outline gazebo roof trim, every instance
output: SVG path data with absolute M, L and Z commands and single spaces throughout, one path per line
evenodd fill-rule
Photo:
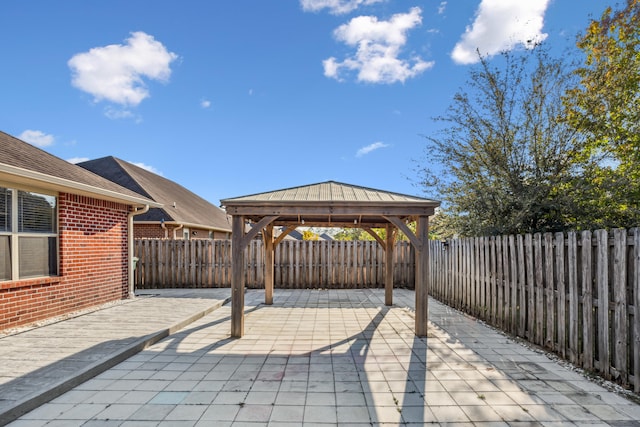
M 316 202 L 333 203 L 339 202 L 354 203 L 368 203 L 372 204 L 385 203 L 418 203 L 439 206 L 441 202 L 414 196 L 332 181 L 318 183 L 288 188 L 267 192 L 220 200 L 224 206 L 252 203 L 299 203 L 303 204 Z

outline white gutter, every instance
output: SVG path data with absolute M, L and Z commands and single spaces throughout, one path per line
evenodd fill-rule
M 146 213 L 150 207 L 148 204 L 141 208 L 134 208 L 134 210 L 128 214 L 128 295 L 129 298 L 135 298 L 134 267 L 134 225 L 133 217 L 139 215 Z
M 164 231 L 164 238 L 167 239 L 168 237 L 168 231 L 166 227 L 165 222 L 166 221 L 162 220 L 160 222 L 161 227 Z
M 177 240 L 177 236 L 176 232 L 184 227 L 184 224 L 180 224 L 175 228 L 173 230 L 173 240 Z
M 43 189 L 66 192 L 96 197 L 107 200 L 131 204 L 142 207 L 147 206 L 161 208 L 162 204 L 154 202 L 146 198 L 120 193 L 115 191 L 101 188 L 63 178 L 57 177 L 42 173 L 0 163 L 0 179 L 2 179 L 2 173 L 8 174 L 13 182 L 34 185 Z

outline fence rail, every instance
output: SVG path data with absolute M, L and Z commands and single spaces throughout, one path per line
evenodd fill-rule
M 376 241 L 291 241 L 285 240 L 276 246 L 274 265 L 274 285 L 279 288 L 353 288 L 384 287 L 385 277 L 385 260 L 384 251 Z M 135 272 L 135 282 L 138 289 L 153 288 L 190 287 L 198 288 L 231 287 L 231 240 L 190 240 L 140 239 L 135 241 L 135 256 L 139 258 Z M 398 242 L 394 250 L 394 282 L 396 286 L 414 287 L 414 250 L 408 242 Z M 253 240 L 245 251 L 245 285 L 249 288 L 264 288 L 264 264 L 263 243 L 259 240 Z
M 449 305 L 464 311 L 510 333 L 553 351 L 580 367 L 598 372 L 607 379 L 614 379 L 640 392 L 640 229 L 625 230 L 617 229 L 610 232 L 604 230 L 564 233 L 470 238 L 451 240 L 446 243 L 430 241 L 430 255 L 431 295 Z

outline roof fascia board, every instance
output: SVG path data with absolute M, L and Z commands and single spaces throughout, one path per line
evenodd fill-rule
M 400 205 L 393 205 L 386 203 L 378 206 L 369 204 L 349 204 L 343 205 L 321 204 L 312 206 L 296 205 L 258 206 L 254 205 L 250 206 L 244 206 L 236 205 L 226 206 L 227 213 L 231 215 L 324 215 L 369 215 L 373 216 L 380 215 L 433 215 L 437 206 L 432 204 L 417 203 L 413 204 L 404 203 Z
M 130 205 L 139 206 L 149 205 L 150 207 L 161 208 L 163 205 L 149 199 L 131 196 L 74 181 L 45 174 L 42 173 L 0 163 L 0 177 L 4 174 L 9 175 L 6 180 L 20 184 L 33 185 L 45 189 L 89 196 L 116 202 L 123 202 Z
M 326 208 L 329 207 L 354 207 L 358 206 L 381 207 L 386 207 L 391 206 L 395 207 L 422 206 L 438 207 L 441 203 L 438 201 L 425 199 L 423 200 L 376 200 L 372 201 L 364 200 L 341 200 L 337 201 L 333 200 L 275 200 L 271 201 L 263 200 L 221 200 L 221 204 L 224 208 L 235 207 L 303 207 L 314 206 Z

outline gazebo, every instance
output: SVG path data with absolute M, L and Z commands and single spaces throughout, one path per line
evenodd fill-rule
M 428 240 L 428 220 L 440 202 L 423 198 L 332 181 L 225 199 L 220 201 L 232 219 L 232 300 L 231 333 L 232 337 L 242 337 L 244 333 L 244 252 L 250 241 L 262 232 L 265 254 L 265 305 L 273 304 L 274 276 L 274 255 L 276 245 L 289 233 L 299 226 L 360 228 L 372 235 L 385 250 L 385 305 L 392 306 L 394 240 L 397 230 L 403 231 L 415 249 L 415 335 L 422 337 L 427 336 L 428 310 L 428 279 L 429 273 Z M 384 239 L 375 232 L 374 228 L 383 228 L 387 231 Z M 274 238 L 274 226 L 282 226 L 284 231 Z M 416 233 L 412 231 L 407 224 L 416 221 Z M 251 222 L 252 228 L 244 227 Z

